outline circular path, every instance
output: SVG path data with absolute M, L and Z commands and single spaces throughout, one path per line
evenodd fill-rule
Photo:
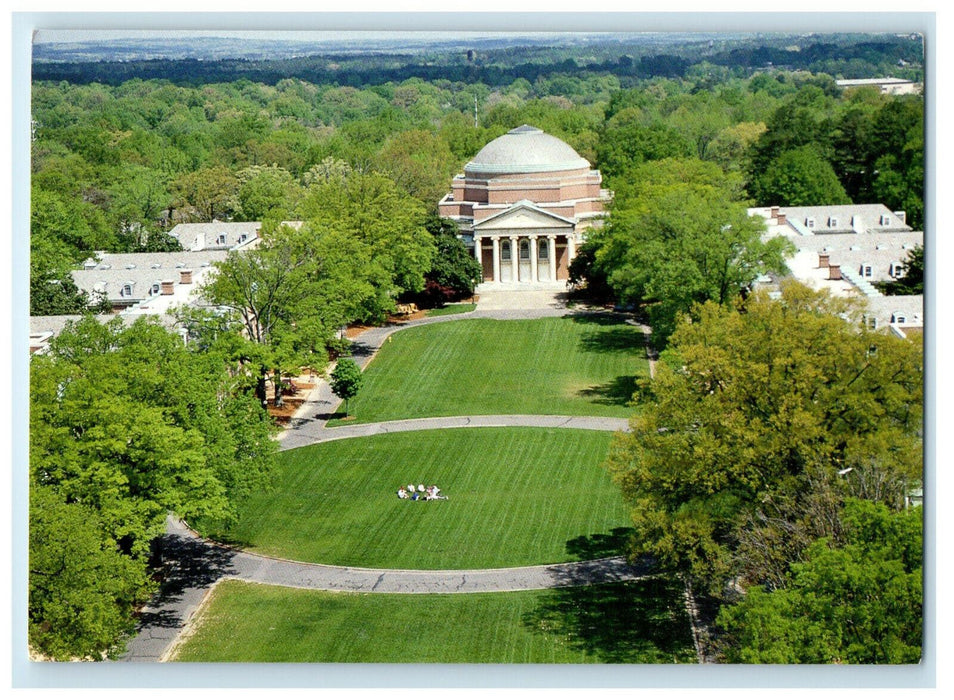
M 631 565 L 623 557 L 515 568 L 468 570 L 396 570 L 333 566 L 285 560 L 245 552 L 203 540 L 182 521 L 171 516 L 167 520 L 167 533 L 160 544 L 164 572 L 163 585 L 151 604 L 142 611 L 136 634 L 121 661 L 152 662 L 162 659 L 216 582 L 227 578 L 260 583 L 318 590 L 409 594 L 500 592 L 578 586 L 638 579 L 649 574 L 649 564 Z M 394 432 L 448 428 L 514 426 L 620 431 L 628 428 L 626 419 L 586 417 L 509 415 L 425 418 L 327 428 L 326 419 L 340 403 L 323 380 L 313 391 L 279 439 L 282 451 L 327 441 Z M 370 329 L 355 339 L 356 359 L 363 368 L 391 333 L 416 325 L 475 317 L 500 318 L 534 318 L 567 314 L 566 309 L 557 304 L 529 310 L 496 310 L 433 318 Z

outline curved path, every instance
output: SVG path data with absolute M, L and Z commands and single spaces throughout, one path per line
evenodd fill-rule
M 319 590 L 410 594 L 498 592 L 578 586 L 637 579 L 650 574 L 650 564 L 629 565 L 623 557 L 526 567 L 472 570 L 387 570 L 314 564 L 278 559 L 241 551 L 203 540 L 182 521 L 171 516 L 167 519 L 167 532 L 160 545 L 164 571 L 163 585 L 152 603 L 142 611 L 136 637 L 130 641 L 122 661 L 154 662 L 162 659 L 213 586 L 221 580 L 230 578 L 268 584 Z M 326 418 L 340 402 L 324 381 L 320 381 L 279 439 L 282 450 L 328 441 L 386 433 L 447 428 L 515 426 L 620 431 L 628 428 L 626 419 L 587 417 L 515 415 L 424 418 L 326 428 Z M 476 317 L 510 319 L 565 315 L 567 309 L 555 306 L 528 310 L 496 310 L 441 317 L 370 329 L 355 339 L 356 359 L 364 368 L 390 334 L 411 326 Z
M 420 418 L 361 424 L 351 424 L 329 428 L 321 419 L 307 417 L 316 409 L 306 403 L 293 420 L 291 426 L 281 437 L 281 451 L 329 441 L 390 433 L 455 428 L 508 427 L 565 428 L 605 431 L 624 431 L 628 429 L 628 420 L 623 418 L 537 415 L 484 415 Z

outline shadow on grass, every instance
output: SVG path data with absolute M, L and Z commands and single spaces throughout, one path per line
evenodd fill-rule
M 333 420 L 339 420 L 344 418 L 348 415 L 343 411 L 330 412 L 319 413 L 315 415 L 315 419 L 318 420 L 328 421 Z
M 628 405 L 633 401 L 638 385 L 639 378 L 637 376 L 621 375 L 607 383 L 583 389 L 578 392 L 581 397 L 588 398 L 594 403 L 605 405 L 615 405 L 624 406 Z
M 580 536 L 567 541 L 566 546 L 567 553 L 575 559 L 582 561 L 625 555 L 635 530 L 629 527 L 618 527 L 607 533 L 600 533 Z
M 638 328 L 633 326 L 616 324 L 616 325 L 586 332 L 580 340 L 581 349 L 586 352 L 605 353 L 631 353 L 635 355 L 642 355 L 645 351 L 645 340 L 642 331 Z
M 586 312 L 576 312 L 568 315 L 575 323 L 605 326 L 618 326 L 624 324 L 628 317 L 622 314 L 610 312 L 598 312 L 588 311 Z
M 603 663 L 693 663 L 695 656 L 688 616 L 683 605 L 681 585 L 660 576 L 633 581 L 554 589 L 542 597 L 539 606 L 523 615 L 521 623 L 532 632 L 550 638 L 557 637 L 570 648 L 584 652 L 594 660 Z

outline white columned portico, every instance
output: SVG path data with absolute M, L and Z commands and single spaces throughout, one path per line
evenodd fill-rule
M 508 237 L 510 241 L 511 261 L 512 277 L 511 281 L 515 283 L 519 282 L 519 255 L 518 236 L 512 235 Z
M 548 255 L 549 277 L 550 282 L 556 282 L 556 236 L 551 234 L 552 235 L 547 235 L 548 245 Z
M 501 281 L 500 274 L 500 236 L 491 236 L 492 246 L 493 278 L 494 282 L 498 283 Z
M 530 262 L 531 282 L 538 282 L 538 249 L 537 244 L 538 236 L 534 234 L 529 236 L 530 242 Z

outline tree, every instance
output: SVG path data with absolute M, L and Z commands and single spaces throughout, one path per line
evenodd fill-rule
M 246 337 L 251 343 L 245 359 L 258 367 L 256 387 L 256 394 L 263 405 L 267 402 L 266 384 L 270 371 L 273 375 L 276 405 L 281 405 L 280 377 L 283 369 L 295 363 L 289 355 L 294 342 L 290 337 L 296 333 L 296 309 L 300 309 L 311 281 L 306 269 L 307 259 L 284 240 L 272 238 L 264 241 L 255 249 L 230 252 L 226 260 L 215 264 L 215 274 L 203 286 L 203 293 L 210 302 L 232 309 L 242 321 Z
M 126 329 L 118 318 L 104 325 L 89 317 L 68 325 L 50 344 L 49 353 L 30 358 L 30 468 L 31 512 L 30 639 L 40 652 L 59 658 L 94 656 L 122 643 L 122 635 L 132 627 L 131 612 L 156 588 L 148 568 L 154 539 L 163 533 L 166 513 L 173 512 L 194 522 L 198 517 L 224 521 L 234 518 L 249 492 L 267 487 L 275 448 L 270 423 L 219 352 L 191 352 L 176 335 L 152 320 L 140 319 Z
M 748 590 L 742 602 L 721 609 L 716 623 L 725 630 L 721 643 L 726 661 L 733 663 L 792 663 L 911 664 L 920 661 L 922 630 L 922 515 L 920 507 L 896 512 L 881 504 L 852 499 L 845 503 L 841 518 L 846 527 L 842 539 L 818 538 L 807 549 L 803 561 L 792 563 L 786 586 L 769 592 L 758 586 Z
M 834 205 L 851 203 L 831 164 L 819 154 L 815 146 L 809 145 L 782 153 L 770 163 L 764 172 L 753 181 L 756 200 L 762 205 L 799 206 L 809 206 L 821 204 Z
M 118 231 L 127 234 L 137 231 L 151 230 L 160 217 L 162 211 L 168 207 L 172 198 L 168 188 L 168 176 L 141 165 L 128 164 L 123 166 L 123 175 L 114 182 L 110 189 L 110 214 Z M 143 240 L 137 240 L 135 244 L 142 245 Z
M 634 170 L 636 185 L 631 189 L 624 188 L 611 213 L 607 226 L 592 233 L 594 279 L 604 278 L 622 302 L 644 304 L 652 326 L 654 342 L 661 347 L 672 332 L 679 314 L 687 312 L 694 303 L 710 300 L 728 304 L 767 270 L 785 270 L 784 257 L 788 244 L 781 238 L 762 241 L 763 224 L 756 218 L 748 216 L 744 205 L 734 200 L 736 179 L 726 178 L 715 164 L 689 159 L 660 161 Z
M 476 284 L 481 275 L 481 267 L 472 254 L 457 236 L 457 227 L 454 222 L 434 215 L 427 220 L 426 227 L 434 237 L 436 251 L 431 268 L 426 276 L 426 286 L 424 291 L 415 297 L 423 304 L 435 306 L 472 295 Z
M 687 157 L 694 153 L 693 145 L 679 132 L 673 128 L 661 123 L 657 123 L 645 126 L 635 121 L 623 121 L 617 125 L 611 120 L 602 134 L 597 150 L 597 161 L 603 174 L 612 180 L 629 178 L 631 169 L 644 162 L 673 158 Z M 622 113 L 613 118 L 618 121 Z
M 444 139 L 427 131 L 419 130 L 412 130 L 399 133 L 389 138 L 379 153 L 379 166 L 405 191 L 431 207 L 448 191 L 448 184 L 457 163 Z
M 890 295 L 920 295 L 924 293 L 924 250 L 923 245 L 918 245 L 911 250 L 903 264 L 903 276 L 897 280 L 879 285 L 883 292 Z
M 923 226 L 923 210 L 925 166 L 923 99 L 904 97 L 887 103 L 877 115 L 873 128 L 873 140 L 877 147 L 870 157 L 874 164 L 871 170 L 873 200 L 882 202 L 893 210 L 905 210 L 909 224 L 916 228 Z
M 261 221 L 273 213 L 279 218 L 291 218 L 300 195 L 300 187 L 288 171 L 279 167 L 251 166 L 238 172 L 236 177 L 239 183 L 237 195 L 240 213 L 243 219 L 250 221 Z
M 631 419 L 631 432 L 617 438 L 609 466 L 632 508 L 638 553 L 654 555 L 663 567 L 678 572 L 716 595 L 732 576 L 752 584 L 772 584 L 784 579 L 784 571 L 814 538 L 837 535 L 841 527 L 837 512 L 840 501 L 848 495 L 878 501 L 898 510 L 903 507 L 908 489 L 921 479 L 923 356 L 919 345 L 886 333 L 865 330 L 860 321 L 861 310 L 845 299 L 833 298 L 793 282 L 783 285 L 779 301 L 759 291 L 730 308 L 710 302 L 698 306 L 679 325 L 657 367 L 655 378 L 641 387 L 648 409 Z
M 189 217 L 199 221 L 210 222 L 216 219 L 228 219 L 237 207 L 237 181 L 230 171 L 223 166 L 213 166 L 199 169 L 182 175 L 172 182 L 171 188 L 176 197 L 176 206 L 180 209 L 186 209 Z
M 93 251 L 110 249 L 117 241 L 110 231 L 102 210 L 87 201 L 39 189 L 34 189 L 31 193 L 31 220 L 30 227 L 31 237 L 42 236 L 55 243 L 64 255 L 72 262 L 78 262 Z
M 395 298 L 402 293 L 419 291 L 424 288 L 426 274 L 430 269 L 435 250 L 434 239 L 425 227 L 426 210 L 420 201 L 402 192 L 391 179 L 379 173 L 354 173 L 341 177 L 332 177 L 309 186 L 300 210 L 313 233 L 330 230 L 352 238 L 355 243 L 351 245 L 367 252 L 370 264 L 364 266 L 368 273 L 375 273 L 374 287 L 378 292 L 366 307 L 363 320 L 382 320 L 393 307 Z
M 133 610 L 150 589 L 144 568 L 119 552 L 103 529 L 95 510 L 79 502 L 64 502 L 52 487 L 33 485 L 30 492 L 30 526 L 29 530 L 30 575 L 28 640 L 31 647 L 43 651 L 55 660 L 64 661 L 76 658 L 100 658 L 105 651 L 110 656 L 117 651 L 117 641 L 134 630 Z
M 90 301 L 86 294 L 77 287 L 70 274 L 70 260 L 60 249 L 56 241 L 51 241 L 48 235 L 38 234 L 31 237 L 30 274 L 30 316 L 40 316 L 83 313 L 88 309 Z
M 345 401 L 345 415 L 348 411 L 348 403 L 359 391 L 363 378 L 360 368 L 352 358 L 340 358 L 330 376 L 330 385 L 334 394 Z
M 767 129 L 754 145 L 751 157 L 750 169 L 753 179 L 768 168 L 769 164 L 783 153 L 807 146 L 814 146 L 825 159 L 829 158 L 829 143 L 833 130 L 822 107 L 816 103 L 799 102 L 796 95 L 791 97 L 786 103 L 778 107 L 766 123 Z
M 178 252 L 182 250 L 179 240 L 165 232 L 152 232 L 147 235 L 145 241 L 141 244 L 136 252 Z
M 724 128 L 717 133 L 710 144 L 706 154 L 708 160 L 712 160 L 719 164 L 725 171 L 737 171 L 741 169 L 744 163 L 744 156 L 751 147 L 766 130 L 766 125 L 761 122 L 741 122 Z

